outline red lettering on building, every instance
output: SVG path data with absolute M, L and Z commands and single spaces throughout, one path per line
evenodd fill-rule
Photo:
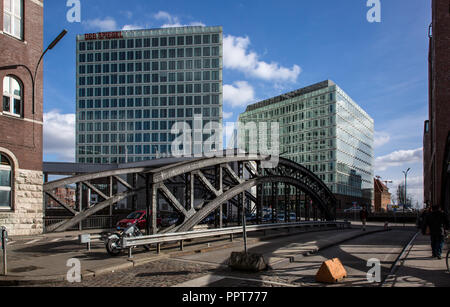
M 99 33 L 85 34 L 85 40 L 93 40 L 112 39 L 116 39 L 123 38 L 122 32 L 101 32 Z

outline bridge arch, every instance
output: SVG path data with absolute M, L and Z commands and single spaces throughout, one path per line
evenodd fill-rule
M 277 188 L 279 183 L 295 187 L 310 198 L 321 212 L 323 217 L 328 220 L 334 219 L 333 209 L 336 205 L 336 199 L 325 183 L 320 180 L 315 174 L 306 168 L 290 160 L 279 158 L 278 164 L 274 168 L 265 169 L 261 167 L 262 163 L 272 160 L 270 156 L 236 154 L 231 155 L 222 155 L 210 158 L 199 158 L 178 160 L 174 159 L 141 162 L 137 164 L 112 166 L 92 173 L 79 173 L 71 177 L 58 180 L 44 184 L 44 193 L 70 212 L 73 217 L 69 220 L 60 222 L 49 227 L 48 231 L 65 231 L 78 224 L 100 211 L 113 205 L 122 200 L 141 194 L 145 194 L 144 205 L 148 213 L 153 212 L 158 212 L 158 203 L 161 195 L 183 218 L 182 224 L 169 230 L 172 231 L 189 231 L 222 205 L 231 201 L 238 207 L 244 204 L 239 202 L 239 194 L 247 193 L 260 213 L 263 206 L 264 192 L 260 192 L 264 186 L 273 183 Z M 53 191 L 57 188 L 68 185 L 77 185 L 78 203 L 77 207 L 85 209 L 78 211 L 64 203 Z M 82 189 L 98 195 L 101 201 L 93 206 L 83 204 Z M 207 202 L 198 208 L 194 207 L 195 195 L 198 189 L 203 190 L 208 196 Z M 156 214 L 152 214 L 148 232 L 157 233 Z M 113 191 L 112 186 L 122 185 L 121 191 Z M 176 194 L 176 189 L 183 190 L 184 195 Z M 251 194 L 251 190 L 257 187 L 257 195 Z

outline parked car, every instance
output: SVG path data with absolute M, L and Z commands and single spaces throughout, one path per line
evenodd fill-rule
M 116 225 L 116 226 L 119 230 L 123 230 L 134 224 L 136 224 L 139 229 L 141 230 L 146 228 L 147 221 L 146 220 L 146 211 L 135 211 L 127 216 L 126 218 L 119 221 Z M 157 227 L 161 226 L 161 218 L 157 218 Z
M 174 214 L 170 215 L 161 219 L 161 226 L 164 227 L 169 227 L 178 223 L 179 219 L 179 218 L 178 214 Z
M 285 214 L 283 213 L 281 213 L 277 215 L 277 221 L 280 222 L 285 222 Z
M 212 213 L 204 219 L 200 224 L 214 224 L 215 220 L 214 213 Z M 223 221 L 227 221 L 228 218 L 227 217 L 225 214 L 222 215 Z M 219 220 L 219 214 L 217 214 L 217 220 Z
M 345 213 L 352 212 L 360 212 L 362 209 L 362 207 L 358 206 L 354 207 L 352 207 L 344 210 Z
M 261 220 L 265 223 L 271 223 L 272 221 L 272 214 L 267 214 L 263 216 L 263 220 Z
M 253 214 L 247 214 L 246 217 L 246 221 L 249 222 L 255 222 L 257 221 L 257 217 L 256 214 L 252 213 Z
M 290 213 L 289 216 L 289 221 L 294 222 L 297 220 L 297 216 L 296 213 Z

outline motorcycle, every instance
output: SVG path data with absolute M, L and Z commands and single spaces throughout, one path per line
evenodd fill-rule
M 106 249 L 109 255 L 113 256 L 117 256 L 125 249 L 121 247 L 123 237 L 139 237 L 144 235 L 139 229 L 136 224 L 131 224 L 126 228 L 121 231 L 108 236 L 105 240 Z M 150 249 L 150 245 L 145 245 L 143 246 L 148 252 Z M 118 230 L 122 230 L 119 227 Z

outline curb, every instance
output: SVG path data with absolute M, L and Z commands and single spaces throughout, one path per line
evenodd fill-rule
M 380 287 L 393 287 L 397 275 L 396 275 L 398 270 L 401 265 L 403 265 L 408 256 L 412 249 L 416 240 L 420 233 L 421 232 L 417 232 L 407 244 L 403 249 L 402 251 L 392 266 L 389 274 L 385 277 L 383 281 L 381 282 Z M 400 265 L 400 261 L 402 264 Z
M 334 246 L 339 245 L 352 240 L 362 237 L 378 233 L 391 231 L 391 229 L 383 229 L 381 230 L 376 230 L 368 232 L 358 234 L 354 236 L 341 240 L 337 242 L 329 243 L 312 250 L 304 252 L 298 254 L 278 261 L 270 265 L 269 264 L 269 269 L 272 270 L 279 268 L 288 263 L 291 263 L 297 260 L 297 259 L 305 257 L 316 254 L 324 250 Z

